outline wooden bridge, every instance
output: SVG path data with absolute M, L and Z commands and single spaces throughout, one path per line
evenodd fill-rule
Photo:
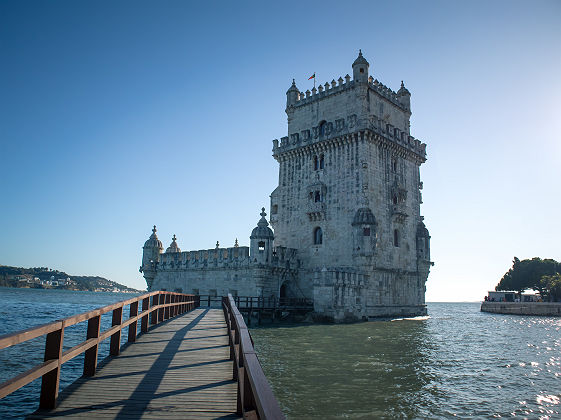
M 43 363 L 5 382 L 0 385 L 0 399 L 41 376 L 39 408 L 29 419 L 57 418 L 76 419 L 80 418 L 159 419 L 165 418 L 198 419 L 210 418 L 285 419 L 263 372 L 253 346 L 253 342 L 242 315 L 231 295 L 222 299 L 221 308 L 200 308 L 200 297 L 165 291 L 157 291 L 88 312 L 16 333 L 0 336 L 0 350 L 42 336 L 46 336 Z M 61 365 L 84 352 L 83 376 L 59 393 Z M 63 345 L 65 328 L 87 321 L 86 340 L 65 351 Z M 110 339 L 109 357 L 98 364 L 99 342 Z M 100 332 L 101 315 L 112 311 L 112 327 Z M 127 343 L 121 346 L 121 331 L 127 327 Z M 123 310 L 129 308 L 129 318 L 123 322 Z

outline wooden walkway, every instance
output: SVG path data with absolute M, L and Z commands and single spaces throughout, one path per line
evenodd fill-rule
M 203 309 L 199 308 L 158 325 L 137 338 L 136 342 L 126 347 L 119 356 L 100 364 L 94 377 L 79 379 L 60 394 L 56 410 L 38 411 L 27 418 L 31 419 L 45 418 L 86 419 L 203 419 L 211 418 L 230 419 L 241 418 L 236 414 L 237 382 L 233 380 L 233 363 L 230 359 L 227 327 L 222 309 Z

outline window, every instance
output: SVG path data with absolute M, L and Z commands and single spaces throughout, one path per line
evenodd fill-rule
M 393 158 L 392 157 L 391 164 L 391 168 L 394 173 L 397 173 L 397 159 Z
M 399 247 L 399 233 L 397 229 L 394 229 L 394 245 L 395 247 Z
M 265 249 L 265 243 L 264 241 L 260 241 L 258 244 L 258 248 L 259 252 L 263 252 Z
M 326 125 L 326 121 L 322 121 L 319 125 L 319 134 L 320 136 L 324 136 L 325 135 Z
M 319 165 L 319 169 L 324 169 L 324 155 L 322 155 L 324 154 L 320 155 Z
M 313 164 L 314 170 L 318 170 L 319 168 L 319 164 L 318 157 L 316 156 L 314 156 L 314 162 Z
M 360 68 L 360 73 L 364 73 L 364 68 Z
M 314 202 L 321 202 L 322 200 L 321 201 L 321 196 L 320 191 L 315 191 L 314 200 Z
M 273 214 L 277 214 L 278 212 L 278 205 L 273 205 L 272 208 L 271 213 Z
M 314 245 L 318 245 L 322 244 L 322 239 L 323 239 L 322 235 L 322 231 L 320 227 L 316 227 L 314 230 L 314 234 L 313 237 L 314 241 Z
M 369 227 L 365 227 L 364 229 L 363 227 L 363 236 L 365 236 L 366 237 L 371 235 L 371 231 Z
M 394 205 L 397 205 L 398 203 L 398 199 L 397 194 L 394 194 L 392 200 Z

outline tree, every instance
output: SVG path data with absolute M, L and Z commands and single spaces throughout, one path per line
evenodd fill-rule
M 532 289 L 539 292 L 542 295 L 547 292 L 546 284 L 541 281 L 543 276 L 551 276 L 561 271 L 561 264 L 552 259 L 543 259 L 536 257 L 520 261 L 517 257 L 514 257 L 512 266 L 497 285 L 495 290 L 514 290 L 520 293 L 527 289 Z
M 549 301 L 561 301 L 561 273 L 557 273 L 553 275 L 545 275 L 539 280 Z

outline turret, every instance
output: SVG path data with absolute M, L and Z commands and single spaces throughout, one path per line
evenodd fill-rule
M 357 83 L 367 83 L 369 75 L 368 74 L 369 64 L 367 60 L 362 56 L 361 50 L 359 50 L 359 54 L 357 58 L 354 62 L 352 66 L 353 70 L 353 80 Z
M 423 260 L 430 261 L 430 236 L 428 230 L 425 225 L 421 217 L 417 227 L 416 240 L 417 258 Z
M 252 260 L 262 264 L 265 264 L 271 262 L 272 258 L 274 235 L 272 230 L 268 226 L 269 224 L 266 219 L 265 208 L 262 207 L 261 218 L 257 224 L 257 227 L 253 229 L 250 238 L 250 256 Z
M 296 86 L 294 78 L 291 86 L 286 93 L 287 97 L 287 108 L 288 108 L 292 105 L 293 105 L 298 101 L 300 93 L 298 88 Z
M 156 234 L 156 226 L 154 225 L 152 232 L 152 234 L 143 246 L 143 252 L 142 265 L 139 271 L 143 274 L 147 284 L 148 289 L 150 292 L 156 273 L 157 265 L 160 259 L 160 255 L 163 251 L 163 247 L 162 243 L 158 238 Z
M 176 241 L 177 239 L 175 233 L 172 238 L 172 241 L 170 245 L 166 250 L 166 253 L 180 253 L 181 251 Z
M 405 88 L 403 81 L 401 81 L 401 86 L 397 93 L 398 100 L 406 109 L 410 111 L 411 107 L 410 106 L 410 101 L 411 95 L 409 91 Z

